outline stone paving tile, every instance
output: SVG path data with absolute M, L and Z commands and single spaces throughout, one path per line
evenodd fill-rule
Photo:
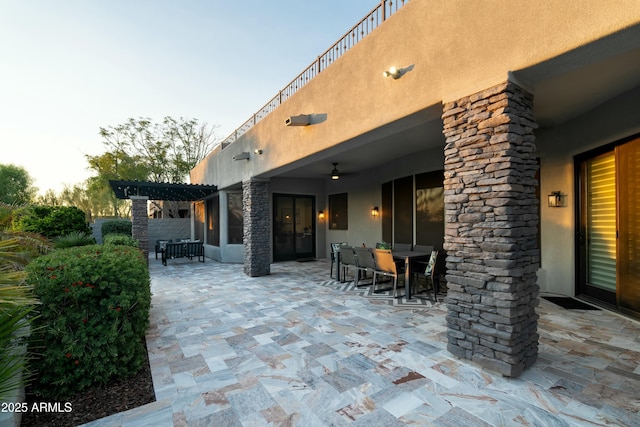
M 245 276 L 240 265 L 174 260 L 166 267 L 150 258 L 153 298 L 147 344 L 157 402 L 87 424 L 93 427 L 137 425 L 170 426 L 396 426 L 405 425 L 444 426 L 640 426 L 640 323 L 606 311 L 565 310 L 542 299 L 539 308 L 540 355 L 536 364 L 516 379 L 506 378 L 454 357 L 446 351 L 446 307 L 443 303 L 419 302 L 385 299 L 384 295 L 367 296 L 367 289 L 328 280 L 329 264 L 326 260 L 272 264 L 272 275 L 255 278 Z

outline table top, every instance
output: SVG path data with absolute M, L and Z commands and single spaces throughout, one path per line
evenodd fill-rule
M 401 258 L 407 258 L 411 259 L 412 258 L 427 257 L 431 255 L 431 253 L 429 252 L 402 250 L 397 251 L 393 250 L 392 250 L 392 254 L 394 257 Z

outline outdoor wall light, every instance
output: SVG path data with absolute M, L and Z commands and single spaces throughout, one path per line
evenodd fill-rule
M 553 191 L 548 196 L 548 207 L 561 207 L 563 206 L 562 201 L 563 196 L 561 192 L 559 191 Z
M 386 77 L 391 77 L 394 79 L 398 79 L 402 74 L 402 70 L 395 67 L 392 67 L 387 70 L 383 72 L 383 76 Z
M 254 154 L 259 155 L 263 154 L 263 150 L 261 149 L 255 149 L 254 152 Z
M 337 164 L 339 163 L 333 163 L 334 168 L 333 169 L 331 173 L 331 179 L 334 180 L 338 180 L 340 177 L 340 173 L 338 169 L 337 168 Z
M 250 153 L 248 152 L 243 152 L 234 156 L 233 155 L 233 160 L 249 160 L 250 158 Z
M 378 206 L 376 206 L 371 209 L 371 215 L 374 219 L 375 218 L 379 217 L 379 210 Z
M 320 222 L 324 221 L 325 217 L 325 214 L 323 210 L 319 210 L 318 213 L 318 219 Z
M 285 121 L 285 125 L 288 126 L 306 126 L 310 124 L 310 116 L 305 114 L 301 114 L 303 115 L 292 116 L 288 117 Z

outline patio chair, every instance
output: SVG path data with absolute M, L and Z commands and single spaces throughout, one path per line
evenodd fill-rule
M 342 279 L 339 278 L 340 281 L 347 282 L 347 274 L 350 266 L 356 269 L 355 253 L 353 247 L 347 246 L 342 246 L 340 249 L 341 264 L 342 274 Z M 355 280 L 356 275 L 353 279 Z
M 347 245 L 347 242 L 343 242 L 339 243 L 330 243 L 330 258 L 331 262 L 330 269 L 330 277 L 333 277 L 333 271 L 334 265 L 338 260 L 339 252 L 341 247 Z M 338 270 L 338 280 L 340 275 Z M 339 269 L 339 265 L 338 263 L 338 267 Z
M 399 251 L 411 251 L 412 249 L 412 244 L 402 243 L 394 243 L 393 248 L 394 250 Z
M 414 278 L 413 282 L 416 288 L 414 295 L 417 297 L 421 297 L 419 294 L 419 286 L 421 277 L 425 279 L 426 285 L 425 290 L 428 291 L 429 285 L 430 283 L 433 294 L 434 301 L 437 302 L 437 295 L 439 291 L 439 279 L 444 270 L 444 264 L 445 260 L 444 256 L 444 252 L 435 250 L 431 254 L 429 261 L 425 263 L 425 267 L 422 271 L 416 270 L 414 274 Z
M 354 248 L 356 265 L 358 272 L 356 276 L 356 280 L 355 287 L 362 286 L 358 283 L 362 277 L 366 277 L 366 273 L 371 273 L 372 277 L 372 282 L 364 285 L 363 286 L 369 285 L 373 285 L 374 274 L 376 269 L 375 266 L 375 262 L 373 254 L 370 248 L 362 247 L 358 247 Z
M 170 239 L 168 240 L 156 240 L 155 249 L 155 258 L 158 259 L 158 255 L 159 253 L 161 254 L 165 247 L 166 243 L 172 243 L 172 240 Z
M 396 299 L 396 291 L 399 277 L 404 277 L 399 272 L 391 250 L 376 249 L 373 251 L 376 268 L 374 274 L 373 289 L 374 293 L 377 279 L 377 276 L 389 277 L 393 279 L 393 290 L 392 297 Z

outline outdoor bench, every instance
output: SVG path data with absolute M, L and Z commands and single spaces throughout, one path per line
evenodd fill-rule
M 183 258 L 186 257 L 192 260 L 196 256 L 199 261 L 204 263 L 204 251 L 203 242 L 180 242 L 178 243 L 166 243 L 166 244 L 162 253 L 162 264 L 166 266 L 167 259 Z

